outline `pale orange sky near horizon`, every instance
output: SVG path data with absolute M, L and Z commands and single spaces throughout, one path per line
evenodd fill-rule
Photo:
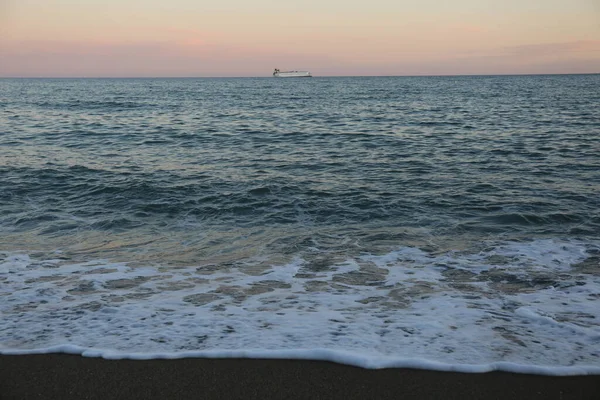
M 427 0 L 373 0 L 369 2 L 345 0 L 305 0 L 301 2 L 223 0 L 218 2 L 193 0 L 0 0 L 0 77 L 71 77 L 270 76 L 273 68 L 310 70 L 315 76 L 381 75 L 527 74 L 546 73 L 600 73 L 600 0 L 457 0 L 450 2 Z

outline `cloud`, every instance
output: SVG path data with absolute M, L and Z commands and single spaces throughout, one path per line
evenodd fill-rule
M 575 41 L 571 42 L 536 44 L 498 47 L 489 49 L 439 54 L 437 58 L 425 57 L 421 59 L 407 58 L 399 62 L 395 61 L 376 63 L 365 62 L 361 64 L 341 67 L 348 67 L 350 74 L 357 75 L 468 75 L 521 74 L 553 74 L 576 73 L 600 73 L 600 41 Z
M 39 40 L 34 41 L 23 41 L 6 44 L 2 47 L 5 54 L 10 57 L 29 56 L 58 56 L 62 55 L 67 56 L 91 56 L 95 55 L 100 56 L 104 55 L 139 56 L 151 55 L 160 52 L 168 51 L 169 47 L 169 43 L 159 42 L 137 42 L 127 43 L 93 42 L 67 41 Z
M 504 53 L 520 56 L 525 56 L 529 57 L 542 56 L 561 54 L 584 53 L 597 53 L 600 57 L 600 40 L 589 40 L 587 41 L 577 41 L 558 43 L 532 44 L 528 45 L 511 46 L 503 48 Z
M 418 53 L 402 52 L 402 57 L 380 57 L 375 53 L 357 53 L 351 57 L 351 53 L 327 54 L 319 50 L 277 49 L 258 43 L 253 46 L 215 43 L 209 40 L 205 32 L 174 29 L 172 36 L 165 35 L 164 40 L 132 42 L 127 43 L 106 41 L 40 41 L 0 42 L 0 51 L 2 58 L 0 65 L 0 76 L 111 77 L 139 76 L 144 77 L 167 76 L 269 76 L 273 68 L 309 69 L 316 75 L 412 75 L 570 73 L 600 73 L 600 41 L 580 41 L 499 47 L 492 49 L 464 52 L 428 52 Z
M 273 68 L 279 66 L 284 69 L 289 66 L 298 67 L 310 66 L 308 60 L 319 60 L 320 65 L 336 65 L 335 61 L 328 57 L 294 52 L 286 52 L 257 48 L 248 48 L 231 45 L 206 44 L 202 41 L 177 40 L 177 41 L 117 43 L 97 42 L 30 41 L 0 45 L 0 51 L 3 55 L 3 63 L 0 63 L 0 76 L 17 76 L 72 77 L 183 76 L 269 76 Z

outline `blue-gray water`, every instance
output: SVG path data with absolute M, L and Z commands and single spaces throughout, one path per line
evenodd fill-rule
M 480 283 L 514 282 L 515 289 L 556 287 L 564 280 L 584 279 L 563 269 L 527 276 L 525 264 L 548 267 L 544 248 L 574 245 L 575 259 L 585 275 L 597 280 L 600 228 L 600 75 L 556 76 L 413 77 L 281 79 L 0 79 L 0 252 L 7 266 L 2 282 L 10 283 L 16 254 L 27 255 L 22 268 L 32 270 L 54 259 L 53 269 L 84 262 L 125 263 L 131 268 L 153 266 L 164 272 L 189 267 L 242 272 L 252 276 L 294 264 L 299 268 L 291 276 L 308 292 L 321 284 L 317 278 L 349 260 L 388 255 L 399 249 L 415 249 L 445 265 L 444 278 L 464 283 L 468 278 L 445 272 L 458 268 L 465 273 L 480 273 L 472 256 L 483 253 L 494 271 L 503 271 L 501 278 L 477 278 Z M 335 284 L 371 287 L 388 279 L 377 263 L 378 270 L 365 268 L 329 276 L 332 290 L 343 290 Z M 202 291 L 201 306 L 228 296 L 213 287 Z M 275 279 L 266 279 L 261 293 L 290 289 Z M 120 288 L 97 282 L 93 293 L 115 294 Z M 527 246 L 528 251 L 509 253 L 502 246 Z M 455 266 L 438 258 L 451 253 L 457 261 Z M 11 347 L 33 346 L 34 339 L 27 338 Z M 508 273 L 500 267 L 512 263 L 522 269 Z M 86 294 L 86 280 L 79 280 L 79 295 Z M 404 258 L 404 263 L 424 265 L 422 260 Z M 16 335 L 14 323 L 0 331 Z M 186 286 L 189 301 L 196 287 Z M 599 321 L 585 317 L 597 329 Z

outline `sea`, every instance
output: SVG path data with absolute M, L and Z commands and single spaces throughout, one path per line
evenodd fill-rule
M 0 79 L 0 354 L 20 354 L 61 352 L 108 358 L 250 357 L 325 360 L 368 368 L 404 367 L 471 372 L 504 371 L 557 375 L 600 374 L 600 75 L 544 75 L 540 76 L 327 77 L 308 79 L 241 78 L 137 79 Z

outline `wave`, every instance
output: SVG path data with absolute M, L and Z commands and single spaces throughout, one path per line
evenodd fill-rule
M 99 357 L 109 360 L 131 359 L 136 360 L 164 359 L 203 358 L 215 358 L 224 359 L 231 358 L 304 360 L 325 361 L 368 369 L 402 368 L 469 373 L 484 373 L 496 371 L 553 376 L 600 375 L 600 367 L 592 365 L 582 366 L 541 366 L 529 365 L 506 362 L 495 362 L 487 364 L 450 364 L 437 362 L 425 359 L 384 357 L 376 358 L 366 355 L 327 349 L 267 350 L 229 350 L 193 351 L 174 353 L 134 353 L 82 347 L 66 344 L 42 349 L 28 350 L 0 350 L 0 354 L 9 355 L 21 355 L 59 353 L 80 355 L 86 357 Z
M 600 312 L 600 266 L 598 262 L 600 242 L 547 239 L 524 242 L 481 243 L 482 251 L 452 251 L 437 255 L 414 247 L 402 247 L 386 254 L 338 258 L 314 249 L 281 264 L 275 258 L 254 257 L 226 263 L 215 262 L 186 267 L 146 266 L 98 260 L 75 264 L 60 258 L 39 261 L 23 254 L 5 254 L 0 262 L 1 297 L 0 354 L 21 354 L 47 352 L 67 352 L 109 358 L 248 357 L 321 359 L 369 368 L 407 367 L 474 372 L 495 370 L 556 375 L 599 374 Z

